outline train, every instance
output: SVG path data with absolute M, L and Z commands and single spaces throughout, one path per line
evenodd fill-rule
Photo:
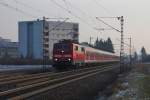
M 119 56 L 116 55 L 116 54 L 100 50 L 87 46 L 79 44 L 80 43 L 75 43 L 71 41 L 61 41 L 59 42 L 54 44 L 53 49 L 53 67 L 60 68 L 63 66 L 67 66 L 68 68 L 68 66 L 77 67 L 89 65 L 93 65 L 105 63 L 110 63 L 119 62 Z

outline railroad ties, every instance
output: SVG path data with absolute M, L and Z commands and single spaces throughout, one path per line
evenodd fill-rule
M 0 100 L 7 100 L 5 99 L 13 100 L 24 100 L 28 99 L 33 98 L 40 94 L 55 88 L 60 87 L 66 84 L 68 84 L 72 82 L 86 78 L 93 75 L 107 71 L 117 66 L 109 65 L 101 65 L 103 66 L 96 67 L 92 67 L 79 69 L 67 71 L 61 72 L 50 72 L 34 74 L 24 75 L 1 75 L 0 78 Z

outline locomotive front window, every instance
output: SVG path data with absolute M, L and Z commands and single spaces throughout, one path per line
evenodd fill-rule
M 78 46 L 75 46 L 75 50 L 78 51 Z
M 58 50 L 62 50 L 69 51 L 70 49 L 70 45 L 68 44 L 57 44 L 53 46 L 55 47 L 54 48 Z

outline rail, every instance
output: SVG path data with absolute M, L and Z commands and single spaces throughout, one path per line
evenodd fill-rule
M 9 91 L 0 92 L 0 99 L 6 99 L 11 98 L 11 100 L 14 99 L 20 98 L 19 99 L 23 98 L 27 98 L 37 94 L 53 88 L 55 88 L 64 84 L 66 84 L 73 81 L 83 78 L 87 77 L 91 75 L 93 75 L 97 73 L 101 73 L 103 72 L 111 69 L 115 67 L 113 66 L 114 67 L 110 66 L 107 66 L 103 67 L 97 67 L 96 69 L 96 67 L 92 69 L 85 71 L 81 70 L 84 72 L 77 71 L 75 74 L 71 75 L 67 76 L 69 75 L 55 79 L 50 80 L 41 82 L 36 84 L 33 84 L 21 87 L 15 89 L 7 90 Z

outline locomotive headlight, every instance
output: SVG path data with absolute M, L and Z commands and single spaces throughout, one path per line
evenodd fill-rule
M 71 61 L 70 57 L 68 60 L 69 61 Z
M 58 59 L 56 58 L 53 60 L 58 61 Z

